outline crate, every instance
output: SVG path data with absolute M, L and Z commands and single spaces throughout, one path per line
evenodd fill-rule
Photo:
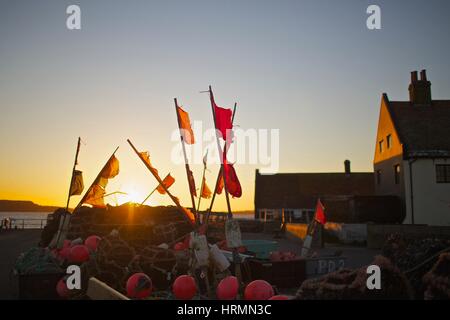
M 261 259 L 269 259 L 270 255 L 271 252 L 279 250 L 278 249 L 278 242 L 274 241 L 264 240 L 242 240 L 242 245 L 246 247 L 247 251 L 248 251 L 254 254 L 256 258 Z
M 20 274 L 14 271 L 18 293 L 18 299 L 23 300 L 53 300 L 60 299 L 56 291 L 56 286 L 59 280 L 67 274 L 63 273 L 27 274 Z
M 300 259 L 289 261 L 275 261 L 273 262 L 256 259 L 247 259 L 246 262 L 248 270 L 247 281 L 260 280 L 265 280 L 271 284 L 280 288 L 298 288 L 306 278 L 306 263 L 304 259 Z

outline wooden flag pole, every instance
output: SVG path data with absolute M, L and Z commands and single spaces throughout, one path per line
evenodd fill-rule
M 159 185 L 158 186 L 154 188 L 146 198 L 142 201 L 140 205 L 142 206 L 151 196 L 154 192 L 158 189 Z M 170 173 L 162 180 L 163 182 L 170 174 Z
M 108 160 L 99 172 L 97 176 L 88 189 L 85 194 L 76 207 L 73 212 L 75 212 L 84 202 L 87 198 L 89 194 L 89 193 L 94 186 L 96 184 L 97 184 L 104 170 L 115 154 L 119 148 L 119 145 L 114 151 Z
M 224 162 L 226 154 L 222 151 L 219 138 L 217 131 L 217 126 L 214 102 L 214 98 L 211 86 L 209 86 L 209 90 L 212 110 L 214 121 L 216 132 L 216 137 L 219 154 L 222 160 L 221 170 L 224 184 L 224 188 L 226 199 L 228 211 L 228 219 L 231 220 L 233 219 L 229 197 L 227 185 L 226 175 L 224 167 Z M 239 284 L 239 288 L 241 287 L 242 279 L 241 271 L 240 266 L 240 256 L 238 251 L 235 246 L 232 251 L 232 258 L 235 265 L 235 276 L 237 277 Z M 224 137 L 225 143 L 225 152 L 227 151 L 227 147 L 228 141 L 227 137 L 228 136 Z M 228 243 L 228 238 L 227 241 Z
M 216 116 L 214 106 L 214 98 L 211 86 L 209 86 L 209 90 L 211 103 L 211 107 L 213 116 L 214 123 L 216 131 L 216 138 L 220 159 L 221 157 L 221 167 L 222 175 L 224 183 L 224 189 L 225 193 L 228 212 L 228 218 L 232 218 L 231 204 L 230 203 L 227 185 L 226 175 L 225 173 L 223 159 L 224 161 L 223 152 L 220 144 L 220 140 L 217 131 L 217 127 Z M 225 141 L 225 148 L 226 150 L 227 141 L 226 137 L 224 137 Z
M 80 151 L 81 139 L 82 138 L 78 137 L 77 147 L 75 156 L 74 165 L 73 164 L 71 179 L 69 187 L 68 195 L 65 212 L 64 215 L 60 221 L 58 229 L 56 235 L 56 237 L 52 239 L 50 246 L 53 247 L 59 243 L 60 242 L 61 234 L 65 224 L 67 224 L 66 219 L 66 214 L 68 211 L 69 204 L 71 196 L 72 186 L 74 179 L 74 174 L 78 159 L 79 151 Z
M 186 218 L 189 222 L 189 223 L 194 224 L 187 216 L 186 213 L 181 206 L 178 199 L 173 196 L 168 189 L 164 184 L 160 177 L 154 172 L 154 168 L 151 167 L 142 157 L 139 152 L 135 147 L 130 140 L 131 139 L 127 139 L 127 141 L 131 147 L 144 164 L 151 173 L 169 196 L 174 203 L 178 209 Z
M 66 211 L 68 211 L 69 204 L 71 196 L 72 186 L 74 180 L 74 176 L 75 170 L 78 160 L 79 150 L 80 152 L 81 139 L 82 138 L 78 137 L 78 141 L 77 146 L 75 158 L 73 166 L 71 179 L 69 189 L 67 201 L 66 206 Z
M 196 210 L 196 208 L 195 201 L 193 192 L 191 189 L 190 176 L 192 176 L 191 173 L 186 151 L 184 138 L 182 132 L 181 124 L 180 119 L 178 112 L 178 107 L 177 98 L 174 98 L 175 109 L 177 117 L 178 126 L 179 128 L 180 136 L 183 152 L 185 162 L 185 166 L 187 177 L 189 188 L 192 205 L 196 218 L 197 226 L 198 224 L 199 217 Z
M 198 198 L 197 212 L 199 213 L 200 211 L 200 207 L 202 195 L 203 190 L 204 186 L 205 176 L 207 165 L 206 160 L 207 162 L 207 158 L 208 152 L 207 150 L 204 160 L 204 164 L 202 177 L 202 181 L 200 190 L 200 194 Z
M 223 173 L 222 172 L 223 167 L 221 166 L 219 170 L 218 175 L 216 180 L 216 184 L 214 190 L 209 209 L 208 209 L 205 221 L 206 225 L 208 223 L 209 217 L 213 207 L 215 199 L 217 193 L 216 193 L 221 177 Z M 234 119 L 237 106 L 237 103 L 234 104 L 234 105 L 232 117 L 232 124 L 234 123 Z M 227 155 L 228 149 L 229 148 L 225 147 L 225 156 Z M 227 146 L 227 144 L 224 145 Z

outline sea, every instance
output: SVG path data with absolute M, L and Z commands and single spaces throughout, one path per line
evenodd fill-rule
M 23 228 L 27 229 L 31 229 L 40 228 L 46 225 L 47 215 L 52 212 L 0 212 L 0 221 L 6 218 L 10 218 L 13 229 L 16 225 L 19 229 Z

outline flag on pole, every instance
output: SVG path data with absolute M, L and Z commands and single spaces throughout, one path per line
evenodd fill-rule
M 240 198 L 242 194 L 242 188 L 233 165 L 226 162 L 224 164 L 224 168 L 226 176 L 227 189 L 229 194 L 236 198 Z
M 150 170 L 157 176 L 159 177 L 159 174 L 157 169 L 153 167 L 150 161 L 150 156 L 148 151 L 142 151 L 144 152 L 139 152 L 139 155 L 144 162 L 148 165 Z
M 214 98 L 211 93 L 211 100 L 213 104 L 214 108 L 215 116 L 216 129 L 220 132 L 222 138 L 227 141 L 231 138 L 232 122 L 232 111 L 231 109 L 227 109 L 220 107 L 215 103 Z
M 190 144 L 194 144 L 195 142 L 194 134 L 191 125 L 189 114 L 180 107 L 178 105 L 176 108 L 178 116 L 180 128 L 183 139 L 185 143 Z
M 320 224 L 325 225 L 326 221 L 326 218 L 324 210 L 325 209 L 320 200 L 321 199 L 318 199 L 315 212 L 315 220 L 320 223 Z
M 224 186 L 223 176 L 224 175 L 220 174 L 219 181 L 217 185 L 216 193 L 219 194 L 221 194 L 223 190 Z
M 113 178 L 118 175 L 119 171 L 119 162 L 117 158 L 113 155 L 105 167 L 102 171 L 101 176 L 102 178 L 109 179 Z
M 108 183 L 108 180 L 113 178 L 118 175 L 119 171 L 119 160 L 113 154 L 105 165 L 101 172 L 92 185 L 88 192 L 86 197 L 83 202 L 84 203 L 92 205 L 94 207 L 102 208 L 106 207 L 104 201 L 104 197 L 106 193 L 105 189 Z
M 205 177 L 203 177 L 202 188 L 200 196 L 205 199 L 207 199 L 211 198 L 212 194 L 211 190 L 210 189 L 206 183 L 206 181 Z
M 193 196 L 197 197 L 196 186 L 195 187 L 195 182 L 194 178 L 193 173 L 189 168 L 188 170 L 188 180 L 190 191 L 191 192 Z
M 104 202 L 105 190 L 103 187 L 98 184 L 96 184 L 90 190 L 84 203 L 89 204 L 96 208 L 105 208 L 106 206 Z
M 81 195 L 84 188 L 83 178 L 82 173 L 82 171 L 76 170 L 73 172 L 73 176 L 72 178 L 70 191 L 69 196 L 77 195 Z
M 167 190 L 170 186 L 172 186 L 175 181 L 175 180 L 169 173 L 164 179 L 164 180 L 162 181 Z M 157 187 L 157 191 L 161 194 L 167 194 L 161 184 Z

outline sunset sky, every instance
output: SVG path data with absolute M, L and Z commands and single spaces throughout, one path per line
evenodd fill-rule
M 425 69 L 432 84 L 433 99 L 450 98 L 450 18 L 450 1 L 317 1 L 263 1 L 259 0 L 221 1 L 60 1 L 12 1 L 0 0 L 0 199 L 30 200 L 44 205 L 65 205 L 78 135 L 83 139 L 79 160 L 87 188 L 114 149 L 119 145 L 120 174 L 108 184 L 107 192 L 121 191 L 133 194 L 133 200 L 142 200 L 156 183 L 125 141 L 129 137 L 139 149 L 150 152 L 153 164 L 164 177 L 169 171 L 177 180 L 171 189 L 184 205 L 190 205 L 184 166 L 171 162 L 171 152 L 175 145 L 170 136 L 177 125 L 173 102 L 175 96 L 190 114 L 192 121 L 202 121 L 205 129 L 213 126 L 208 95 L 199 93 L 212 84 L 218 105 L 231 108 L 236 100 L 238 107 L 234 124 L 243 129 L 280 129 L 280 172 L 343 172 L 343 160 L 351 159 L 353 171 L 372 171 L 372 160 L 381 94 L 386 91 L 391 100 L 407 100 L 410 71 Z M 234 210 L 253 209 L 255 169 L 260 165 L 238 165 L 236 170 L 243 187 L 243 198 L 231 200 Z M 366 28 L 366 9 L 371 4 L 378 4 L 382 11 L 382 30 L 371 31 Z M 67 30 L 66 25 L 66 6 L 77 3 L 81 8 L 81 30 Z M 171 204 L 167 196 L 153 195 L 148 204 Z M 212 165 L 206 179 L 212 188 L 219 167 Z M 201 180 L 201 163 L 192 167 L 199 187 Z M 225 202 L 222 194 L 215 209 L 225 210 Z M 80 197 L 74 196 L 70 205 L 75 206 Z

